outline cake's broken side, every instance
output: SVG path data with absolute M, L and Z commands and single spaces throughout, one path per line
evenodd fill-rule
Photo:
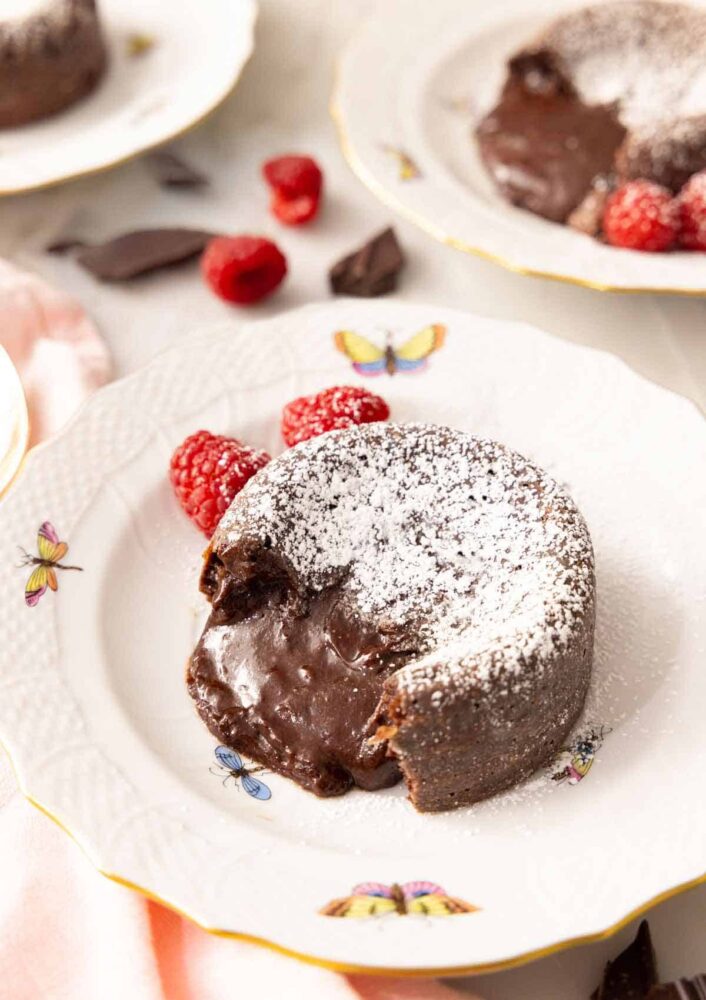
M 340 795 L 356 785 L 369 791 L 389 786 L 400 780 L 400 770 L 385 738 L 381 740 L 376 719 L 385 680 L 417 652 L 404 649 L 399 629 L 370 626 L 352 609 L 336 583 L 316 594 L 300 588 L 291 572 L 271 551 L 244 546 L 224 562 L 213 552 L 207 553 L 201 588 L 211 602 L 211 614 L 188 668 L 187 685 L 207 726 L 221 741 L 238 749 L 262 765 L 291 778 L 320 796 Z

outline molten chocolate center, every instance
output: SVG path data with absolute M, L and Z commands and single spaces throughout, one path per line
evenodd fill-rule
M 365 628 L 359 620 L 344 611 L 338 588 L 332 587 L 308 600 L 304 609 L 276 588 L 266 594 L 258 607 L 224 617 L 223 608 L 230 598 L 224 591 L 222 607 L 216 595 L 213 612 L 191 660 L 188 673 L 189 690 L 212 729 L 228 730 L 231 742 L 245 754 L 292 777 L 311 790 L 324 795 L 342 793 L 354 784 L 369 790 L 389 786 L 401 778 L 396 761 L 388 756 L 385 743 L 368 744 L 377 727 L 375 717 L 385 678 L 410 658 L 394 648 L 396 638 Z
M 539 54 L 517 58 L 511 62 L 511 73 L 499 102 L 478 125 L 476 133 L 483 159 L 497 186 L 510 202 L 554 221 L 564 222 L 585 196 L 596 176 L 612 172 L 616 152 L 627 134 L 612 106 L 591 106 L 583 103 L 546 57 Z

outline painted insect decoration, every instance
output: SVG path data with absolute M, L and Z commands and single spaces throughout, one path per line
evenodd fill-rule
M 382 146 L 383 151 L 390 156 L 396 161 L 398 172 L 398 179 L 401 181 L 408 181 L 421 177 L 421 172 L 417 164 L 407 152 L 397 147 L 384 144 Z
M 445 341 L 446 327 L 441 324 L 431 324 L 407 340 L 399 348 L 393 347 L 391 334 L 387 335 L 385 347 L 381 347 L 362 335 L 350 330 L 341 330 L 334 334 L 335 347 L 350 359 L 356 372 L 363 375 L 375 376 L 386 372 L 391 376 L 397 373 L 410 373 L 422 371 L 427 365 L 429 356 L 434 352 L 440 350 Z
M 254 777 L 255 773 L 264 770 L 259 766 L 252 767 L 244 765 L 241 757 L 236 751 L 222 745 L 217 747 L 214 751 L 220 770 L 226 772 L 223 782 L 224 786 L 229 779 L 233 779 L 236 785 L 239 778 L 247 794 L 256 799 L 267 802 L 271 797 L 271 791 L 267 785 L 259 779 Z M 211 768 L 211 773 L 218 774 Z
M 592 729 L 587 733 L 579 736 L 567 747 L 562 749 L 562 753 L 570 756 L 569 762 L 562 768 L 553 772 L 551 776 L 553 781 L 560 782 L 568 779 L 568 784 L 575 785 L 585 778 L 591 768 L 597 752 L 601 746 L 606 735 L 611 732 L 610 727 L 601 726 L 597 729 Z
M 439 885 L 425 881 L 413 881 L 400 884 L 394 883 L 390 885 L 374 882 L 362 883 L 354 887 L 350 896 L 332 900 L 318 911 L 325 916 L 356 918 L 372 917 L 394 914 L 401 916 L 413 915 L 446 916 L 477 912 L 479 908 L 457 898 L 449 896 Z
M 37 539 L 38 556 L 33 556 L 22 548 L 23 558 L 21 565 L 34 567 L 25 586 L 25 602 L 30 607 L 35 607 L 48 588 L 55 592 L 58 588 L 57 569 L 62 570 L 82 571 L 82 567 L 62 564 L 60 560 L 67 554 L 69 547 L 67 543 L 60 540 L 53 526 L 49 521 L 45 521 L 39 528 Z

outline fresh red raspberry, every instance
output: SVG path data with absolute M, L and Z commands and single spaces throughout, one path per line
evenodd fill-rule
M 676 241 L 679 228 L 679 214 L 676 200 L 666 188 L 647 180 L 627 181 L 608 198 L 603 218 L 603 229 L 607 242 L 614 246 L 645 251 L 660 252 L 669 249 Z
M 267 160 L 261 170 L 268 184 L 283 196 L 289 198 L 294 198 L 304 195 L 318 197 L 322 191 L 323 175 L 318 165 L 311 157 L 296 155 L 287 155 Z
M 273 214 L 285 224 L 295 225 L 310 221 L 317 213 L 321 196 L 323 181 L 323 175 L 319 167 L 311 157 L 292 155 L 288 155 L 269 160 L 262 167 L 263 174 L 272 191 L 270 207 Z
M 309 195 L 304 195 L 294 198 L 287 198 L 274 191 L 271 198 L 270 207 L 273 214 L 278 220 L 287 225 L 297 225 L 307 222 L 316 216 L 320 202 L 320 198 Z
M 201 259 L 201 267 L 204 278 L 215 293 L 227 301 L 242 304 L 253 304 L 268 295 L 280 284 L 287 272 L 287 263 L 285 257 L 274 243 L 262 237 L 245 235 L 230 237 L 224 236 L 215 238 L 209 242 Z
M 270 457 L 266 452 L 254 449 L 235 439 L 201 430 L 187 437 L 175 450 L 170 461 L 169 477 L 178 500 L 186 513 L 205 535 L 210 538 L 224 513 L 234 498 L 256 472 L 269 462 Z
M 285 406 L 282 412 L 281 426 L 283 439 L 289 447 L 329 431 L 348 428 L 356 425 L 386 420 L 390 414 L 389 406 L 382 398 L 360 387 L 346 386 L 336 386 L 314 395 L 297 398 Z
M 678 197 L 681 225 L 680 243 L 683 247 L 690 250 L 706 251 L 706 170 L 691 176 Z

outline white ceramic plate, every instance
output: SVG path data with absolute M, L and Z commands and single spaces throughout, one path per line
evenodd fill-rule
M 167 3 L 162 0 L 98 0 L 111 57 L 107 73 L 95 92 L 79 103 L 46 120 L 16 128 L 0 130 L 0 194 L 13 194 L 53 184 L 110 167 L 181 134 L 214 110 L 231 91 L 252 51 L 256 10 L 255 0 L 202 0 L 198 3 Z M 127 50 L 129 36 L 139 34 L 155 40 L 152 49 L 131 58 Z
M 506 59 L 556 15 L 586 5 L 586 0 L 496 0 L 486 4 L 457 0 L 440 0 L 425 4 L 401 0 L 375 5 L 374 13 L 347 48 L 341 63 L 332 107 L 347 160 L 358 175 L 380 199 L 438 239 L 464 251 L 480 254 L 516 271 L 564 280 L 604 290 L 658 291 L 691 294 L 706 294 L 706 258 L 700 253 L 649 254 L 613 248 L 508 204 L 496 191 L 480 159 L 473 134 L 474 125 L 495 102 L 504 80 Z
M 554 339 L 534 329 L 434 307 L 394 303 L 341 301 L 294 312 L 240 329 L 227 325 L 157 358 L 147 369 L 96 394 L 59 438 L 31 453 L 0 511 L 0 735 L 12 755 L 23 791 L 69 830 L 101 871 L 150 893 L 207 927 L 255 938 L 338 967 L 424 971 L 489 969 L 609 931 L 648 901 L 704 876 L 706 735 L 703 727 L 706 570 L 706 425 L 690 403 L 643 380 L 614 358 Z M 340 382 L 364 383 L 385 394 L 396 418 L 443 422 L 502 440 L 541 463 L 568 486 L 587 517 L 596 548 L 599 614 L 595 674 L 580 734 L 593 737 L 596 761 L 580 783 L 551 780 L 571 763 L 566 756 L 520 788 L 472 808 L 441 815 L 417 815 L 402 788 L 321 801 L 285 779 L 267 773 L 270 801 L 255 801 L 215 768 L 215 746 L 186 695 L 183 673 L 206 609 L 196 585 L 203 540 L 181 512 L 166 480 L 170 452 L 185 435 L 202 426 L 278 451 L 278 415 L 285 400 Z M 447 917 L 389 914 L 355 920 L 321 915 L 321 907 L 370 879 L 386 884 L 428 880 L 479 910 Z M 419 373 L 360 377 L 333 344 L 332 333 L 342 327 L 397 345 L 430 322 L 447 326 L 446 343 Z M 61 561 L 83 571 L 57 570 L 58 592 L 47 591 L 33 608 L 23 598 L 29 568 L 18 568 L 18 545 L 35 554 L 37 530 L 47 520 L 70 548 Z
M 17 471 L 26 450 L 29 430 L 27 409 L 24 393 L 16 370 L 6 351 L 0 345 L 0 497 L 8 486 Z

